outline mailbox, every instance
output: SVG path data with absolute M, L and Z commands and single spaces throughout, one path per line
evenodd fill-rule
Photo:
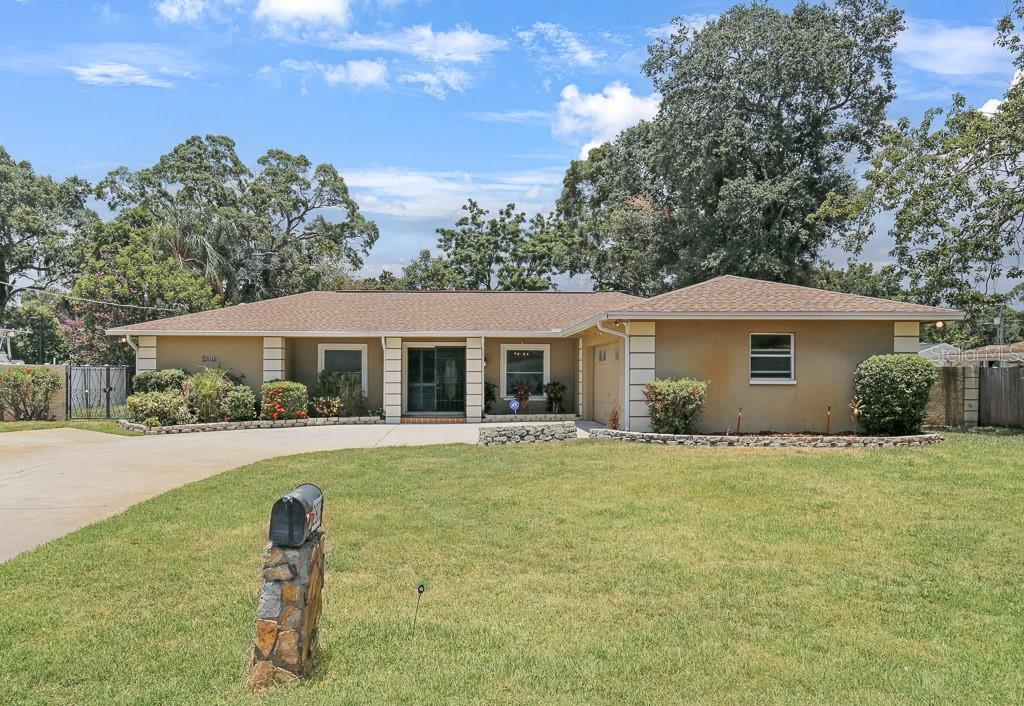
M 269 536 L 270 541 L 281 546 L 299 547 L 321 526 L 323 510 L 323 492 L 314 484 L 302 484 L 275 502 L 271 512 Z

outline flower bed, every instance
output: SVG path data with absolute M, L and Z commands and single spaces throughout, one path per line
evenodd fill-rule
M 119 419 L 119 423 L 123 428 L 152 435 L 238 430 L 317 426 L 383 424 L 384 420 L 376 416 L 363 416 L 361 417 L 330 417 L 278 420 L 262 420 L 202 423 L 160 426 L 149 426 Z
M 802 435 L 798 434 L 786 435 L 685 435 L 663 434 L 604 429 L 595 429 L 589 432 L 592 438 L 606 438 L 635 443 L 712 447 L 775 447 L 798 448 L 871 448 L 905 446 L 917 446 L 935 443 L 945 440 L 941 435 L 932 433 L 903 436 Z

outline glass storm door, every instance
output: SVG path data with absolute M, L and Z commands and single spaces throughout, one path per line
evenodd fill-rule
M 429 348 L 409 347 L 408 352 L 408 382 L 407 386 L 408 412 L 461 412 L 465 410 L 465 349 L 461 347 Z

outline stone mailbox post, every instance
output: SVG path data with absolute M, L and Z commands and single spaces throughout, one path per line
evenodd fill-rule
M 307 675 L 316 649 L 324 576 L 324 533 L 320 528 L 321 517 L 303 523 L 311 529 L 299 543 L 293 540 L 286 543 L 268 542 L 262 560 L 262 583 L 257 611 L 256 636 L 251 662 L 250 681 L 255 688 L 263 688 Z M 275 510 L 282 504 L 296 504 L 294 493 L 284 497 L 275 504 Z M 271 537 L 276 537 L 273 524 L 276 517 L 272 515 Z M 303 491 L 314 486 L 301 486 L 295 491 Z M 322 496 L 316 511 L 322 513 Z

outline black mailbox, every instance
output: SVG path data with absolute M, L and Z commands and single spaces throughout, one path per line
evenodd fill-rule
M 323 510 L 323 493 L 317 486 L 310 484 L 302 484 L 275 502 L 271 514 L 269 536 L 270 541 L 279 545 L 295 547 L 301 546 L 309 536 L 321 526 Z

